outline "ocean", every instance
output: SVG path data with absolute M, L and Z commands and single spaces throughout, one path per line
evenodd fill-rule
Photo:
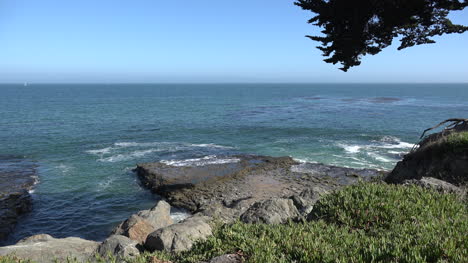
M 417 141 L 422 131 L 448 118 L 468 116 L 468 84 L 108 84 L 89 84 L 85 85 L 57 84 L 7 85 L 0 85 L 0 156 L 21 156 L 36 163 L 39 180 L 33 191 L 33 211 L 21 218 L 9 242 L 34 234 L 45 233 L 58 237 L 75 236 L 95 240 L 103 240 L 117 224 L 139 210 L 150 208 L 158 197 L 141 187 L 132 169 L 140 162 L 161 161 L 175 165 L 198 165 L 224 161 L 226 156 L 242 153 L 292 157 L 301 162 L 319 162 L 332 165 L 390 170 Z

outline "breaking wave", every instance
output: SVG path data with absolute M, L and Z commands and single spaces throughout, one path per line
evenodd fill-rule
M 214 155 L 209 155 L 211 156 L 207 156 L 200 158 L 189 159 L 181 160 L 166 160 L 160 161 L 163 163 L 167 165 L 176 166 L 200 166 L 214 164 L 236 163 L 240 161 L 240 159 L 236 158 L 218 158 L 218 157 Z

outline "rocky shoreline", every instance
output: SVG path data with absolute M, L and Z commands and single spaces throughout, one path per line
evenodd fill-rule
M 214 221 L 231 222 L 235 220 L 252 223 L 283 223 L 289 220 L 304 220 L 316 201 L 324 194 L 359 181 L 380 180 L 386 172 L 369 169 L 355 169 L 308 163 L 299 163 L 288 157 L 277 157 L 246 155 L 227 156 L 224 162 L 200 165 L 171 165 L 160 162 L 138 164 L 135 170 L 143 185 L 166 199 L 157 203 L 152 209 L 140 211 L 130 217 L 115 228 L 107 239 L 103 243 L 76 238 L 56 239 L 48 235 L 37 235 L 21 240 L 15 245 L 0 248 L 0 256 L 15 253 L 17 256 L 39 262 L 51 262 L 55 259 L 64 260 L 70 257 L 82 260 L 90 259 L 97 253 L 103 256 L 110 254 L 121 257 L 134 257 L 145 251 L 163 250 L 172 252 L 188 250 L 196 240 L 204 239 L 212 234 L 212 225 Z M 185 208 L 193 215 L 180 222 L 175 222 L 170 216 L 171 207 Z
M 302 200 L 303 206 L 299 209 L 306 211 L 312 204 L 305 204 L 314 198 L 315 194 L 329 192 L 344 186 L 363 180 L 369 180 L 382 178 L 385 172 L 369 169 L 355 169 L 309 163 L 299 163 L 288 157 L 278 157 L 243 155 L 230 156 L 232 163 L 212 164 L 200 166 L 173 166 L 162 163 L 149 163 L 139 164 L 135 170 L 144 185 L 155 193 L 164 197 L 171 205 L 184 208 L 195 214 L 199 213 L 203 215 L 222 219 L 226 221 L 232 221 L 237 219 L 253 205 L 274 198 L 282 198 L 294 200 Z M 315 193 L 310 193 L 313 188 Z
M 61 239 L 56 239 L 48 235 L 37 235 L 22 240 L 15 245 L 0 248 L 0 256 L 14 254 L 21 258 L 31 259 L 36 262 L 46 262 L 65 261 L 70 258 L 75 258 L 80 261 L 92 260 L 96 255 L 104 256 L 111 255 L 122 258 L 135 257 L 146 251 L 158 251 L 177 252 L 189 250 L 195 242 L 206 239 L 213 234 L 214 224 L 232 222 L 238 220 L 245 223 L 281 224 L 290 221 L 308 220 L 314 205 L 323 195 L 352 184 L 364 181 L 382 182 L 392 178 L 387 172 L 370 169 L 358 169 L 339 167 L 315 163 L 299 163 L 289 157 L 277 157 L 246 155 L 225 156 L 222 162 L 206 163 L 199 165 L 185 165 L 157 162 L 137 164 L 135 171 L 144 186 L 166 199 L 158 201 L 153 208 L 135 213 L 116 227 L 108 238 L 101 243 L 72 237 Z M 422 177 L 417 180 L 410 178 L 397 183 L 414 184 L 429 188 L 434 188 L 444 192 L 458 193 L 460 188 L 439 179 Z M 186 209 L 191 212 L 191 216 L 179 222 L 175 222 L 169 214 L 173 207 Z M 226 255 L 213 259 L 209 262 L 241 262 L 238 255 Z
M 35 163 L 30 160 L 15 156 L 0 156 L 0 246 L 4 240 L 5 241 L 14 228 L 20 216 L 32 210 L 32 200 L 29 192 L 37 182 L 36 167 Z

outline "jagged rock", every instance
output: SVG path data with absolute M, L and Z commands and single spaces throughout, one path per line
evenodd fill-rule
M 172 251 L 182 251 L 189 250 L 196 241 L 205 239 L 212 234 L 212 230 L 209 224 L 210 219 L 212 218 L 199 216 L 193 216 L 179 223 L 168 226 L 157 230 L 148 235 L 144 247 L 151 251 L 159 250 Z
M 125 236 L 119 235 L 113 235 L 108 238 L 99 246 L 98 251 L 99 254 L 104 257 L 109 255 L 113 255 L 117 257 L 124 258 L 131 258 L 139 255 L 140 253 L 137 247 L 138 242 L 132 240 Z
M 239 263 L 243 262 L 241 256 L 240 256 L 237 254 L 225 254 L 227 255 L 222 255 L 214 258 L 209 261 L 208 263 Z
M 8 156 L 0 155 L 0 246 L 13 230 L 18 220 L 19 216 L 32 210 L 32 199 L 28 191 L 32 189 L 37 180 L 36 169 L 36 164 L 32 161 L 15 156 Z
M 22 240 L 15 245 L 10 246 L 0 247 L 0 256 L 3 256 L 13 254 L 19 258 L 23 259 L 27 259 L 37 263 L 62 262 L 66 261 L 68 259 L 75 259 L 79 262 L 84 262 L 90 259 L 96 253 L 99 243 L 94 241 L 85 240 L 80 238 L 72 237 L 57 239 L 50 236 L 42 234 L 43 235 L 33 236 Z
M 133 240 L 137 241 L 141 244 L 143 244 L 147 238 L 148 234 L 160 228 L 170 225 L 174 223 L 170 215 L 170 206 L 167 202 L 160 200 L 156 205 L 156 206 L 149 210 L 143 210 L 133 215 L 128 219 L 123 222 L 117 227 L 116 227 L 112 233 L 118 235 L 122 235 L 128 237 Z
M 309 214 L 312 210 L 315 203 L 319 200 L 322 195 L 328 194 L 328 191 L 322 188 L 318 187 L 314 187 L 306 189 L 297 195 L 294 195 L 290 198 L 292 199 L 294 204 L 300 213 L 301 215 L 305 216 Z
M 148 234 L 154 231 L 153 227 L 148 221 L 141 217 L 137 215 L 133 215 L 128 219 L 126 220 L 117 227 L 111 234 L 121 235 L 125 236 L 140 243 L 144 243 Z
M 413 179 L 405 180 L 402 184 L 408 185 L 412 184 L 420 186 L 429 189 L 433 189 L 438 191 L 442 193 L 451 193 L 456 194 L 461 197 L 464 198 L 466 195 L 466 191 L 463 189 L 454 185 L 439 179 L 434 178 L 430 177 L 424 177 L 419 180 Z
M 295 219 L 299 216 L 299 212 L 291 199 L 281 198 L 274 198 L 255 203 L 243 214 L 241 216 L 241 221 L 247 223 L 255 223 L 278 224 L 284 223 L 291 219 Z
M 171 208 L 170 204 L 163 200 L 160 200 L 152 209 L 148 210 L 143 210 L 137 213 L 137 215 L 143 218 L 149 222 L 154 228 L 155 229 L 157 229 L 173 224 L 174 222 L 170 215 Z
M 322 164 L 298 163 L 289 157 L 277 157 L 242 155 L 218 157 L 224 161 L 220 162 L 193 165 L 189 163 L 185 164 L 169 165 L 165 163 L 151 163 L 139 164 L 136 171 L 143 184 L 159 195 L 164 196 L 172 206 L 183 208 L 194 214 L 198 213 L 228 222 L 238 220 L 254 203 L 274 198 L 284 198 L 288 199 L 295 195 L 299 195 L 302 191 L 316 187 L 328 191 L 332 191 L 344 186 L 356 183 L 362 180 L 375 180 L 375 178 L 381 178 L 384 172 L 370 169 L 356 169 L 331 166 Z M 305 210 L 309 209 L 308 201 L 315 199 L 304 193 L 301 200 L 296 198 L 299 203 L 303 202 Z M 234 159 L 238 159 L 238 162 L 230 162 Z

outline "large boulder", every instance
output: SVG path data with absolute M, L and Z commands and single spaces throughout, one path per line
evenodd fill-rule
M 246 212 L 241 215 L 241 221 L 247 223 L 255 223 L 278 224 L 284 223 L 291 219 L 295 219 L 299 216 L 299 212 L 291 199 L 281 198 L 273 198 L 271 199 L 265 200 L 257 202 L 250 207 Z
M 126 220 L 117 227 L 112 233 L 112 234 L 125 236 L 140 243 L 142 243 L 145 241 L 148 234 L 154 231 L 154 227 L 145 219 L 137 215 L 133 215 L 128 219 Z
M 212 229 L 209 223 L 212 218 L 200 216 L 193 216 L 179 223 L 168 226 L 157 230 L 148 235 L 144 247 L 151 251 L 176 251 L 174 252 L 189 250 L 196 241 L 205 239 L 212 234 Z
M 105 257 L 111 255 L 121 258 L 131 258 L 139 255 L 140 253 L 137 247 L 138 242 L 132 240 L 125 236 L 119 235 L 113 235 L 108 238 L 99 246 L 98 251 L 101 256 Z
M 160 200 L 152 209 L 148 210 L 144 210 L 137 213 L 133 215 L 128 219 L 123 222 L 113 230 L 113 234 L 125 236 L 142 244 L 144 243 L 148 234 L 160 228 L 170 225 L 174 223 L 170 216 L 170 212 L 171 206 L 167 202 Z
M 39 263 L 46 263 L 59 261 L 60 262 L 65 262 L 69 259 L 74 259 L 79 262 L 85 262 L 95 255 L 99 244 L 98 242 L 81 239 L 82 238 L 71 237 L 60 239 L 54 238 L 48 235 L 43 234 L 34 236 L 24 239 L 12 246 L 0 247 L 0 256 L 11 255 L 13 254 L 19 258 L 33 261 Z

